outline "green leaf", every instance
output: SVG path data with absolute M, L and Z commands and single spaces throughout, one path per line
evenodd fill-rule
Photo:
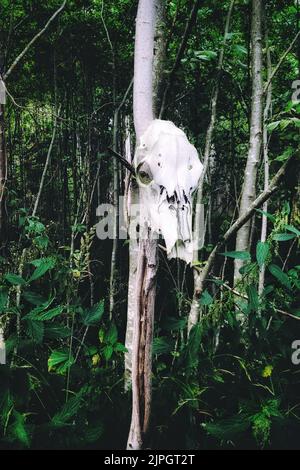
M 164 321 L 163 322 L 163 328 L 166 330 L 175 331 L 179 330 L 183 330 L 186 326 L 187 322 L 187 319 L 186 318 L 182 318 L 166 317 Z
M 60 374 L 64 374 L 67 370 L 70 366 L 71 367 L 74 362 L 74 357 L 69 355 L 69 350 L 65 349 L 65 350 L 53 350 L 48 360 L 48 368 L 49 372 L 54 371 L 55 371 Z
M 113 353 L 113 346 L 109 344 L 110 345 L 105 346 L 103 349 L 103 353 L 106 360 L 109 360 L 111 357 Z
M 35 292 L 31 291 L 24 291 L 23 294 L 23 296 L 27 302 L 31 303 L 32 305 L 39 306 L 45 303 L 46 301 L 46 299 L 39 294 Z
M 220 253 L 220 254 L 226 257 L 243 260 L 250 260 L 251 258 L 250 253 L 246 251 L 230 251 L 232 252 L 228 252 Z
M 117 352 L 128 352 L 127 348 L 121 343 L 116 343 L 114 346 L 114 350 Z
M 297 235 L 298 236 L 300 236 L 300 231 L 298 229 L 291 225 L 285 225 L 285 229 Z
M 234 45 L 233 49 L 236 54 L 239 55 L 247 55 L 248 51 L 247 50 L 244 46 L 240 45 Z
M 152 351 L 153 355 L 157 355 L 166 354 L 170 353 L 173 349 L 173 343 L 169 338 L 163 336 L 154 338 L 153 345 L 153 349 Z
M 59 306 L 43 313 L 34 317 L 35 320 L 39 321 L 43 321 L 50 320 L 61 314 L 63 312 L 64 308 L 63 306 Z
M 25 423 L 25 416 L 22 414 L 16 411 L 13 413 L 15 420 L 12 426 L 11 427 L 11 431 L 13 435 L 13 437 L 17 438 L 17 440 L 27 447 L 31 446 L 30 445 L 30 436 Z
M 44 331 L 44 336 L 50 339 L 62 339 L 70 336 L 71 332 L 71 330 L 65 326 L 59 325 L 57 325 L 53 323 L 54 324 L 46 324 Z
M 194 325 L 190 332 L 189 338 L 188 341 L 187 349 L 188 357 L 187 355 L 188 367 L 190 368 L 196 368 L 199 362 L 199 352 L 201 344 L 201 340 L 203 332 L 203 328 L 201 324 L 199 323 L 195 325 Z
M 296 236 L 295 234 L 283 233 L 278 233 L 273 236 L 273 239 L 276 241 L 287 241 L 295 238 Z
M 5 311 L 7 303 L 8 293 L 8 289 L 5 287 L 0 287 L 0 314 L 1 314 Z
M 238 415 L 222 420 L 216 421 L 213 423 L 208 423 L 202 424 L 207 433 L 218 439 L 222 441 L 226 440 L 231 440 L 237 436 L 241 436 L 251 425 L 249 417 L 244 415 Z
M 41 236 L 37 236 L 34 240 L 34 242 L 40 250 L 44 250 L 48 247 L 49 241 L 49 240 L 48 236 L 44 235 L 39 235 Z
M 5 275 L 4 278 L 6 281 L 13 285 L 25 285 L 26 283 L 26 281 L 20 276 L 15 274 L 9 273 Z
M 43 323 L 37 321 L 27 320 L 27 326 L 26 331 L 28 335 L 35 343 L 40 344 L 42 343 L 44 336 L 44 327 Z
M 51 305 L 54 300 L 54 298 L 50 298 L 52 299 L 49 299 L 44 303 L 38 306 L 32 310 L 21 319 L 23 320 L 27 320 L 28 319 L 35 320 L 39 318 L 40 314 L 46 310 Z
M 288 275 L 282 271 L 280 267 L 274 264 L 273 264 L 269 266 L 269 270 L 272 275 L 283 285 L 289 289 L 291 289 L 291 284 Z
M 113 345 L 117 342 L 118 337 L 118 333 L 116 325 L 113 323 L 110 327 L 107 333 L 105 338 L 107 342 Z
M 249 303 L 249 307 L 251 311 L 255 312 L 258 310 L 259 306 L 259 299 L 257 289 L 255 285 L 253 284 L 250 285 L 246 287 L 248 288 L 246 289 L 248 297 Z
M 256 211 L 257 212 L 261 214 L 261 215 L 265 215 L 272 223 L 274 223 L 276 219 L 275 218 L 273 215 L 267 212 L 260 209 L 255 209 Z
M 197 59 L 205 61 L 211 61 L 211 60 L 216 58 L 217 57 L 217 53 L 214 51 L 209 50 L 206 50 L 202 51 L 194 51 L 194 54 Z
M 96 425 L 92 425 L 94 426 L 88 425 L 87 431 L 86 429 L 84 436 L 85 441 L 89 443 L 93 443 L 97 441 L 102 435 L 104 431 L 104 429 L 103 424 L 99 423 Z
M 256 259 L 260 270 L 265 263 L 269 252 L 269 244 L 266 242 L 258 242 L 256 248 Z
M 101 301 L 88 310 L 84 311 L 82 315 L 83 317 L 83 323 L 88 326 L 91 325 L 98 323 L 101 319 L 103 315 L 104 311 L 104 300 L 101 300 Z
M 31 264 L 35 266 L 36 268 L 29 280 L 28 282 L 31 282 L 38 279 L 43 276 L 46 272 L 50 270 L 54 267 L 56 263 L 56 259 L 52 257 L 48 257 L 50 258 L 44 258 L 32 261 Z
M 83 394 L 79 392 L 78 394 L 72 397 L 65 403 L 60 411 L 54 415 L 52 419 L 50 424 L 55 427 L 58 428 L 67 426 L 69 422 L 78 412 L 83 402 Z
M 281 123 L 280 119 L 279 121 L 275 121 L 271 123 L 268 124 L 267 129 L 270 131 L 272 131 L 276 129 Z
M 202 294 L 200 300 L 200 304 L 204 306 L 207 306 L 213 303 L 213 298 L 206 289 Z

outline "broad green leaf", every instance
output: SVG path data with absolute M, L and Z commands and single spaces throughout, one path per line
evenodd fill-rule
M 46 299 L 39 294 L 35 292 L 31 291 L 24 291 L 23 294 L 23 296 L 27 302 L 31 303 L 32 305 L 39 306 L 45 303 L 46 301 Z
M 276 219 L 275 218 L 273 215 L 267 212 L 260 209 L 255 209 L 256 211 L 257 212 L 261 214 L 261 215 L 265 215 L 272 223 L 274 223 Z
M 228 252 L 220 253 L 220 254 L 226 257 L 228 257 L 236 259 L 244 260 L 246 261 L 251 259 L 250 253 L 246 251 L 230 251 L 232 252 Z
M 54 369 L 57 373 L 61 374 L 64 374 L 67 370 L 74 363 L 74 359 L 73 356 L 69 354 L 69 350 L 65 349 L 65 350 L 53 350 L 48 360 L 48 368 L 49 372 L 54 371 Z
M 46 272 L 50 270 L 54 267 L 56 263 L 56 259 L 52 257 L 48 257 L 50 258 L 44 258 L 32 261 L 31 264 L 35 266 L 36 268 L 29 280 L 28 282 L 31 282 L 38 279 L 43 276 Z
M 200 304 L 204 306 L 207 306 L 213 303 L 213 298 L 206 289 L 202 294 L 200 300 Z
M 217 53 L 214 51 L 209 50 L 205 50 L 203 51 L 194 51 L 194 54 L 197 59 L 205 61 L 209 61 L 216 58 L 217 57 Z
M 154 338 L 153 345 L 153 351 L 152 349 L 153 355 L 169 354 L 173 349 L 173 342 L 169 338 L 163 336 Z
M 45 250 L 47 247 L 49 243 L 49 239 L 48 236 L 44 235 L 39 235 L 41 236 L 37 236 L 34 240 L 35 245 L 37 245 L 40 250 Z
M 7 303 L 8 293 L 8 289 L 4 287 L 0 287 L 0 313 L 1 315 L 4 311 L 6 307 Z
M 163 328 L 166 330 L 175 331 L 179 330 L 183 330 L 186 326 L 187 322 L 187 319 L 186 318 L 182 318 L 166 317 L 164 321 L 163 322 Z
M 258 242 L 256 248 L 256 259 L 260 269 L 261 267 L 265 264 L 269 251 L 269 244 L 266 242 Z
M 267 129 L 270 131 L 272 131 L 276 129 L 281 123 L 280 119 L 279 121 L 275 121 L 271 123 L 268 124 Z
M 283 285 L 289 289 L 291 289 L 291 284 L 288 275 L 282 271 L 280 267 L 274 264 L 273 264 L 269 266 L 269 270 L 272 275 Z
M 9 273 L 5 275 L 4 278 L 6 281 L 13 285 L 25 285 L 26 283 L 26 281 L 20 276 L 15 274 Z
M 105 346 L 103 349 L 103 353 L 106 360 L 109 360 L 111 357 L 113 353 L 113 346 L 109 344 L 110 345 Z
M 102 435 L 104 431 L 104 429 L 103 424 L 99 423 L 95 425 L 91 425 L 89 424 L 85 432 L 84 437 L 85 441 L 89 443 L 93 443 L 97 441 Z
M 250 419 L 248 416 L 239 414 L 232 417 L 210 423 L 202 424 L 207 433 L 220 440 L 225 441 L 231 440 L 238 436 L 242 435 L 251 425 Z
M 46 337 L 52 339 L 62 339 L 70 336 L 71 332 L 71 330 L 65 326 L 60 325 L 56 325 L 55 323 L 51 324 L 45 324 L 44 335 Z
M 118 333 L 116 325 L 113 323 L 110 327 L 106 335 L 106 341 L 112 345 L 114 345 L 116 342 L 118 338 Z
M 44 336 L 44 326 L 42 322 L 31 320 L 27 320 L 27 326 L 26 331 L 28 335 L 34 342 L 38 344 L 42 343 Z
M 247 292 L 249 302 L 249 306 L 250 310 L 255 312 L 258 310 L 259 306 L 259 299 L 257 289 L 255 285 L 253 284 L 252 284 L 248 286 L 246 290 Z
M 233 49 L 236 54 L 239 55 L 247 55 L 248 51 L 247 50 L 244 46 L 240 45 L 234 45 Z
M 80 408 L 80 407 L 83 402 L 83 394 L 79 392 L 77 395 L 73 396 L 65 403 L 60 411 L 54 415 L 51 421 L 51 425 L 57 428 L 67 426 L 70 420 L 70 419 L 74 418 Z
M 127 348 L 121 343 L 116 343 L 114 346 L 114 350 L 117 352 L 128 352 Z
M 16 437 L 18 441 L 22 443 L 25 447 L 29 447 L 30 445 L 30 435 L 27 429 L 27 427 L 25 423 L 25 416 L 15 410 L 14 411 L 13 413 L 15 420 L 11 427 L 11 431 L 14 437 Z
M 34 319 L 38 321 L 43 321 L 50 320 L 55 317 L 59 315 L 63 312 L 64 308 L 63 306 L 59 306 L 57 307 L 56 307 L 47 311 L 35 316 Z
M 203 332 L 203 328 L 201 324 L 197 322 L 197 324 L 193 326 L 190 332 L 190 333 L 187 346 L 187 355 L 188 367 L 192 369 L 193 368 L 197 366 L 199 361 L 199 352 L 201 344 L 201 340 Z
M 88 326 L 91 325 L 98 323 L 101 319 L 104 313 L 104 300 L 101 300 L 100 302 L 96 304 L 91 308 L 83 312 L 82 316 L 83 320 L 83 323 Z
M 285 225 L 285 229 L 297 235 L 298 236 L 300 236 L 300 231 L 295 227 L 291 225 Z
M 36 307 L 27 314 L 21 318 L 24 320 L 29 319 L 34 320 L 38 319 L 40 314 L 46 310 L 47 310 L 54 300 L 54 298 L 50 298 L 52 299 L 49 299 L 44 303 Z
M 296 236 L 295 234 L 283 233 L 278 233 L 273 236 L 273 239 L 276 241 L 287 241 L 295 238 Z

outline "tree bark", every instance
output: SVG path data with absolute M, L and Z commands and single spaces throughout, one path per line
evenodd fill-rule
M 4 115 L 5 109 L 4 104 L 0 104 L 0 251 L 2 251 L 6 238 L 6 223 L 5 200 L 5 189 L 7 178 L 7 159 L 6 155 L 5 132 L 5 120 Z
M 140 235 L 136 271 L 134 264 L 131 264 L 131 274 L 134 278 L 136 272 L 136 283 L 133 278 L 129 279 L 129 289 L 136 285 L 136 294 L 134 314 L 134 323 L 132 339 L 132 413 L 131 422 L 127 445 L 127 449 L 137 450 L 141 449 L 145 441 L 150 421 L 152 387 L 151 383 L 152 365 L 152 352 L 154 313 L 156 289 L 156 277 L 158 266 L 157 243 L 149 226 L 140 227 Z M 159 8 L 160 0 L 139 0 L 136 24 L 133 103 L 133 115 L 137 144 L 143 133 L 154 118 L 153 105 L 153 70 L 154 40 L 156 11 L 163 11 Z M 141 212 L 144 207 L 140 207 Z M 131 290 L 128 295 L 132 295 Z
M 271 82 L 267 89 L 267 93 L 266 102 L 263 115 L 263 152 L 264 174 L 264 190 L 267 190 L 269 183 L 269 169 L 268 146 L 268 140 L 267 121 L 269 117 L 271 109 L 272 99 L 272 86 Z M 266 54 L 267 70 L 267 74 L 268 80 L 270 79 L 272 72 L 271 56 L 269 47 L 268 42 L 268 36 L 267 29 L 266 27 L 265 38 Z M 267 237 L 267 216 L 263 213 L 262 218 L 261 232 L 260 241 L 265 244 Z M 258 292 L 260 296 L 263 292 L 265 279 L 265 262 L 261 267 L 259 274 L 259 279 Z M 266 212 L 268 211 L 268 201 L 266 201 L 263 206 L 263 211 Z
M 256 188 L 257 170 L 259 162 L 262 143 L 262 111 L 263 103 L 262 54 L 262 0 L 252 0 L 252 30 L 251 34 L 252 54 L 252 102 L 251 113 L 250 136 L 249 148 L 246 166 L 244 174 L 244 180 L 239 211 L 239 216 L 242 217 L 251 205 L 255 198 Z M 249 240 L 251 224 L 249 219 L 237 233 L 236 242 L 236 251 L 247 251 L 249 248 Z M 244 263 L 241 259 L 235 259 L 234 268 L 234 283 L 236 284 L 241 277 L 240 270 Z

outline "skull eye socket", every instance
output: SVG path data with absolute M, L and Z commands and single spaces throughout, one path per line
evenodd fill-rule
M 147 162 L 143 162 L 139 164 L 137 168 L 137 177 L 139 182 L 144 185 L 149 185 L 153 180 L 153 176 L 150 167 Z

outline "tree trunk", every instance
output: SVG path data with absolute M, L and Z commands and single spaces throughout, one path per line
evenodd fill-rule
M 217 109 L 217 104 L 219 92 L 219 87 L 223 66 L 225 49 L 227 36 L 229 32 L 231 18 L 235 0 L 232 0 L 229 9 L 227 16 L 223 41 L 219 56 L 216 82 L 211 100 L 211 116 L 209 126 L 207 130 L 206 136 L 203 165 L 203 169 L 198 186 L 196 210 L 194 224 L 194 242 L 196 246 L 193 257 L 193 262 L 199 261 L 199 255 L 198 250 L 203 245 L 204 239 L 203 205 L 202 204 L 204 182 L 208 167 L 212 148 L 213 134 L 215 126 Z M 188 323 L 188 332 L 196 324 L 199 318 L 200 308 L 198 297 L 200 278 L 198 270 L 194 268 L 194 289 L 193 298 L 189 314 Z
M 4 104 L 0 104 L 0 250 L 1 252 L 4 244 L 5 244 L 6 236 L 6 222 L 5 199 L 5 188 L 7 177 L 7 163 L 6 156 L 5 133 L 5 126 L 4 113 L 5 109 Z
M 266 102 L 263 115 L 263 150 L 264 172 L 264 190 L 268 189 L 269 181 L 269 170 L 268 147 L 268 140 L 267 121 L 269 117 L 271 109 L 272 97 L 272 85 L 270 82 L 267 92 Z M 269 47 L 268 42 L 268 37 L 267 30 L 266 28 L 265 39 L 267 66 L 267 74 L 269 80 L 272 72 L 271 56 Z M 262 216 L 261 235 L 260 240 L 262 243 L 266 242 L 267 236 L 267 217 L 264 213 Z M 259 281 L 258 292 L 260 296 L 263 292 L 265 279 L 265 262 L 261 267 L 259 275 Z M 268 211 L 268 201 L 266 201 L 263 206 L 263 211 L 266 212 Z
M 154 314 L 156 287 L 156 275 L 158 266 L 157 249 L 157 243 L 149 227 L 140 227 L 140 235 L 136 276 L 136 291 L 132 351 L 132 412 L 131 423 L 127 445 L 128 449 L 138 450 L 142 448 L 149 425 L 151 402 L 152 349 Z M 154 118 L 153 107 L 153 61 L 156 0 L 139 0 L 136 24 L 133 102 L 133 114 L 137 143 L 144 132 Z M 129 287 L 133 285 L 131 279 L 129 283 Z
M 262 142 L 262 117 L 263 95 L 262 64 L 262 0 L 252 0 L 252 30 L 251 34 L 252 54 L 252 99 L 251 116 L 250 139 L 247 161 L 244 176 L 244 180 L 241 197 L 239 216 L 242 217 L 254 200 L 256 192 L 256 188 L 257 170 L 259 162 Z M 247 251 L 249 248 L 249 241 L 251 224 L 251 220 L 248 220 L 237 233 L 236 242 L 236 251 Z M 234 283 L 236 284 L 241 277 L 240 270 L 244 263 L 243 260 L 235 259 L 234 266 Z

